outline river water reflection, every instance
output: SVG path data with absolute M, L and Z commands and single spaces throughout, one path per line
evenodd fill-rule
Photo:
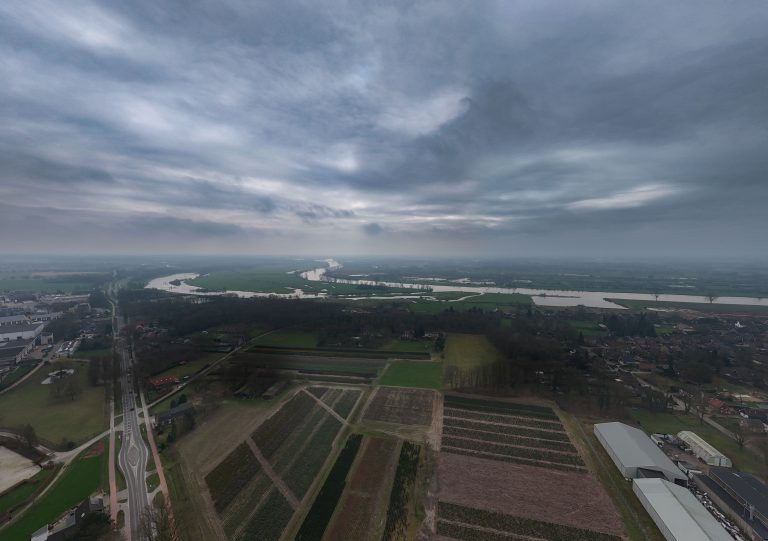
M 606 299 L 673 302 L 678 303 L 710 303 L 710 298 L 702 296 L 671 294 L 654 295 L 641 293 L 616 292 L 568 291 L 527 288 L 507 288 L 458 284 L 452 285 L 435 284 L 429 286 L 432 293 L 453 292 L 461 292 L 474 295 L 486 293 L 517 294 L 530 295 L 536 305 L 570 307 L 582 305 L 587 307 L 623 309 L 625 308 Z M 199 276 L 194 273 L 180 273 L 154 279 L 148 283 L 146 287 L 176 293 L 202 295 L 220 295 L 227 294 L 244 298 L 273 296 L 287 298 L 315 298 L 328 296 L 326 292 L 306 293 L 299 289 L 291 289 L 283 293 L 260 293 L 241 291 L 206 291 L 185 282 Z M 326 276 L 327 271 L 342 268 L 341 262 L 328 258 L 325 265 L 300 274 L 307 281 L 360 285 L 380 285 L 399 288 L 414 288 L 414 295 L 347 297 L 352 300 L 367 299 L 401 299 L 429 298 L 429 293 L 424 292 L 424 284 L 383 282 L 376 282 L 365 280 L 347 280 L 337 279 L 329 280 Z M 716 304 L 768 307 L 768 299 L 752 297 L 716 297 L 711 303 Z M 179 285 L 171 284 L 178 280 Z M 437 302 L 457 302 L 453 301 L 434 301 Z

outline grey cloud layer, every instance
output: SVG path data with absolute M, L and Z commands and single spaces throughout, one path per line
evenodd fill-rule
M 578 241 L 585 254 L 699 252 L 706 246 L 721 254 L 750 253 L 768 224 L 763 209 L 768 199 L 768 68 L 768 4 L 754 0 L 735 6 L 712 1 L 627 3 L 599 0 L 583 2 L 247 2 L 133 2 L 120 4 L 7 0 L 0 9 L 0 127 L 0 227 L 19 231 L 0 242 L 3 251 L 70 247 L 61 235 L 90 236 L 92 252 L 111 245 L 94 227 L 109 221 L 109 236 L 130 250 L 230 252 L 353 251 L 403 253 L 570 253 Z M 38 226 L 20 231 L 25 218 Z

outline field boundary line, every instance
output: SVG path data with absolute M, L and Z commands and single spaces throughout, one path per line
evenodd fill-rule
M 323 408 L 340 422 L 341 422 L 343 426 L 347 426 L 348 424 L 347 420 L 342 417 L 320 399 L 315 396 L 304 388 L 302 391 L 309 396 L 314 400 Z
M 438 517 L 437 522 L 442 522 L 448 524 L 452 524 L 474 530 L 503 536 L 507 538 L 511 541 L 547 541 L 544 539 L 539 537 L 522 535 L 507 531 L 490 528 L 484 526 L 446 519 Z
M 245 440 L 266 474 L 270 479 L 274 485 L 283 495 L 286 498 L 295 512 L 299 508 L 300 502 L 283 480 L 278 476 L 253 440 L 250 437 Z

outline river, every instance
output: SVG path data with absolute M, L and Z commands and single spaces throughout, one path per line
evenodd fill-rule
M 570 291 L 523 288 L 509 288 L 457 284 L 453 285 L 430 285 L 432 293 L 453 292 L 464 292 L 469 296 L 487 293 L 515 294 L 530 295 L 535 304 L 542 306 L 574 307 L 580 305 L 596 308 L 624 309 L 624 307 L 606 299 L 673 302 L 678 303 L 710 303 L 709 298 L 701 296 L 674 294 L 661 294 L 657 296 L 652 294 L 621 292 Z M 153 279 L 145 287 L 177 293 L 201 295 L 221 295 L 226 294 L 245 298 L 273 296 L 287 298 L 315 298 L 328 296 L 326 292 L 308 294 L 299 289 L 284 293 L 261 293 L 241 291 L 203 291 L 198 287 L 186 283 L 186 281 L 198 277 L 197 273 L 180 273 Z M 346 284 L 377 285 L 400 288 L 411 288 L 422 291 L 413 295 L 345 297 L 350 300 L 375 299 L 402 299 L 431 298 L 428 293 L 423 292 L 424 284 L 386 282 L 376 282 L 364 280 L 326 279 L 326 271 L 340 269 L 343 265 L 334 259 L 325 259 L 326 266 L 320 267 L 300 273 L 304 279 L 315 282 L 322 281 Z M 723 305 L 762 306 L 768 307 L 768 299 L 753 297 L 716 297 L 711 303 Z M 177 280 L 181 282 L 179 286 L 169 283 Z M 455 302 L 460 299 L 449 301 L 439 301 L 431 297 L 436 302 Z

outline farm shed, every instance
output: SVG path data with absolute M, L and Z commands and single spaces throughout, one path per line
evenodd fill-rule
M 685 485 L 686 477 L 651 439 L 643 431 L 620 422 L 594 424 L 594 431 L 595 435 L 625 478 L 663 478 L 669 481 Z
M 732 537 L 716 520 L 688 489 L 681 487 L 662 479 L 633 479 L 633 490 L 667 541 L 732 541 Z
M 729 459 L 695 433 L 690 431 L 682 431 L 678 433 L 678 438 L 687 444 L 691 449 L 695 455 L 709 465 L 713 466 L 732 467 L 731 459 Z
M 698 486 L 705 491 L 715 505 L 745 531 L 750 534 L 750 539 L 763 541 L 768 540 L 768 486 L 755 476 L 747 473 L 721 467 L 711 467 L 708 476 L 699 475 L 694 478 Z

